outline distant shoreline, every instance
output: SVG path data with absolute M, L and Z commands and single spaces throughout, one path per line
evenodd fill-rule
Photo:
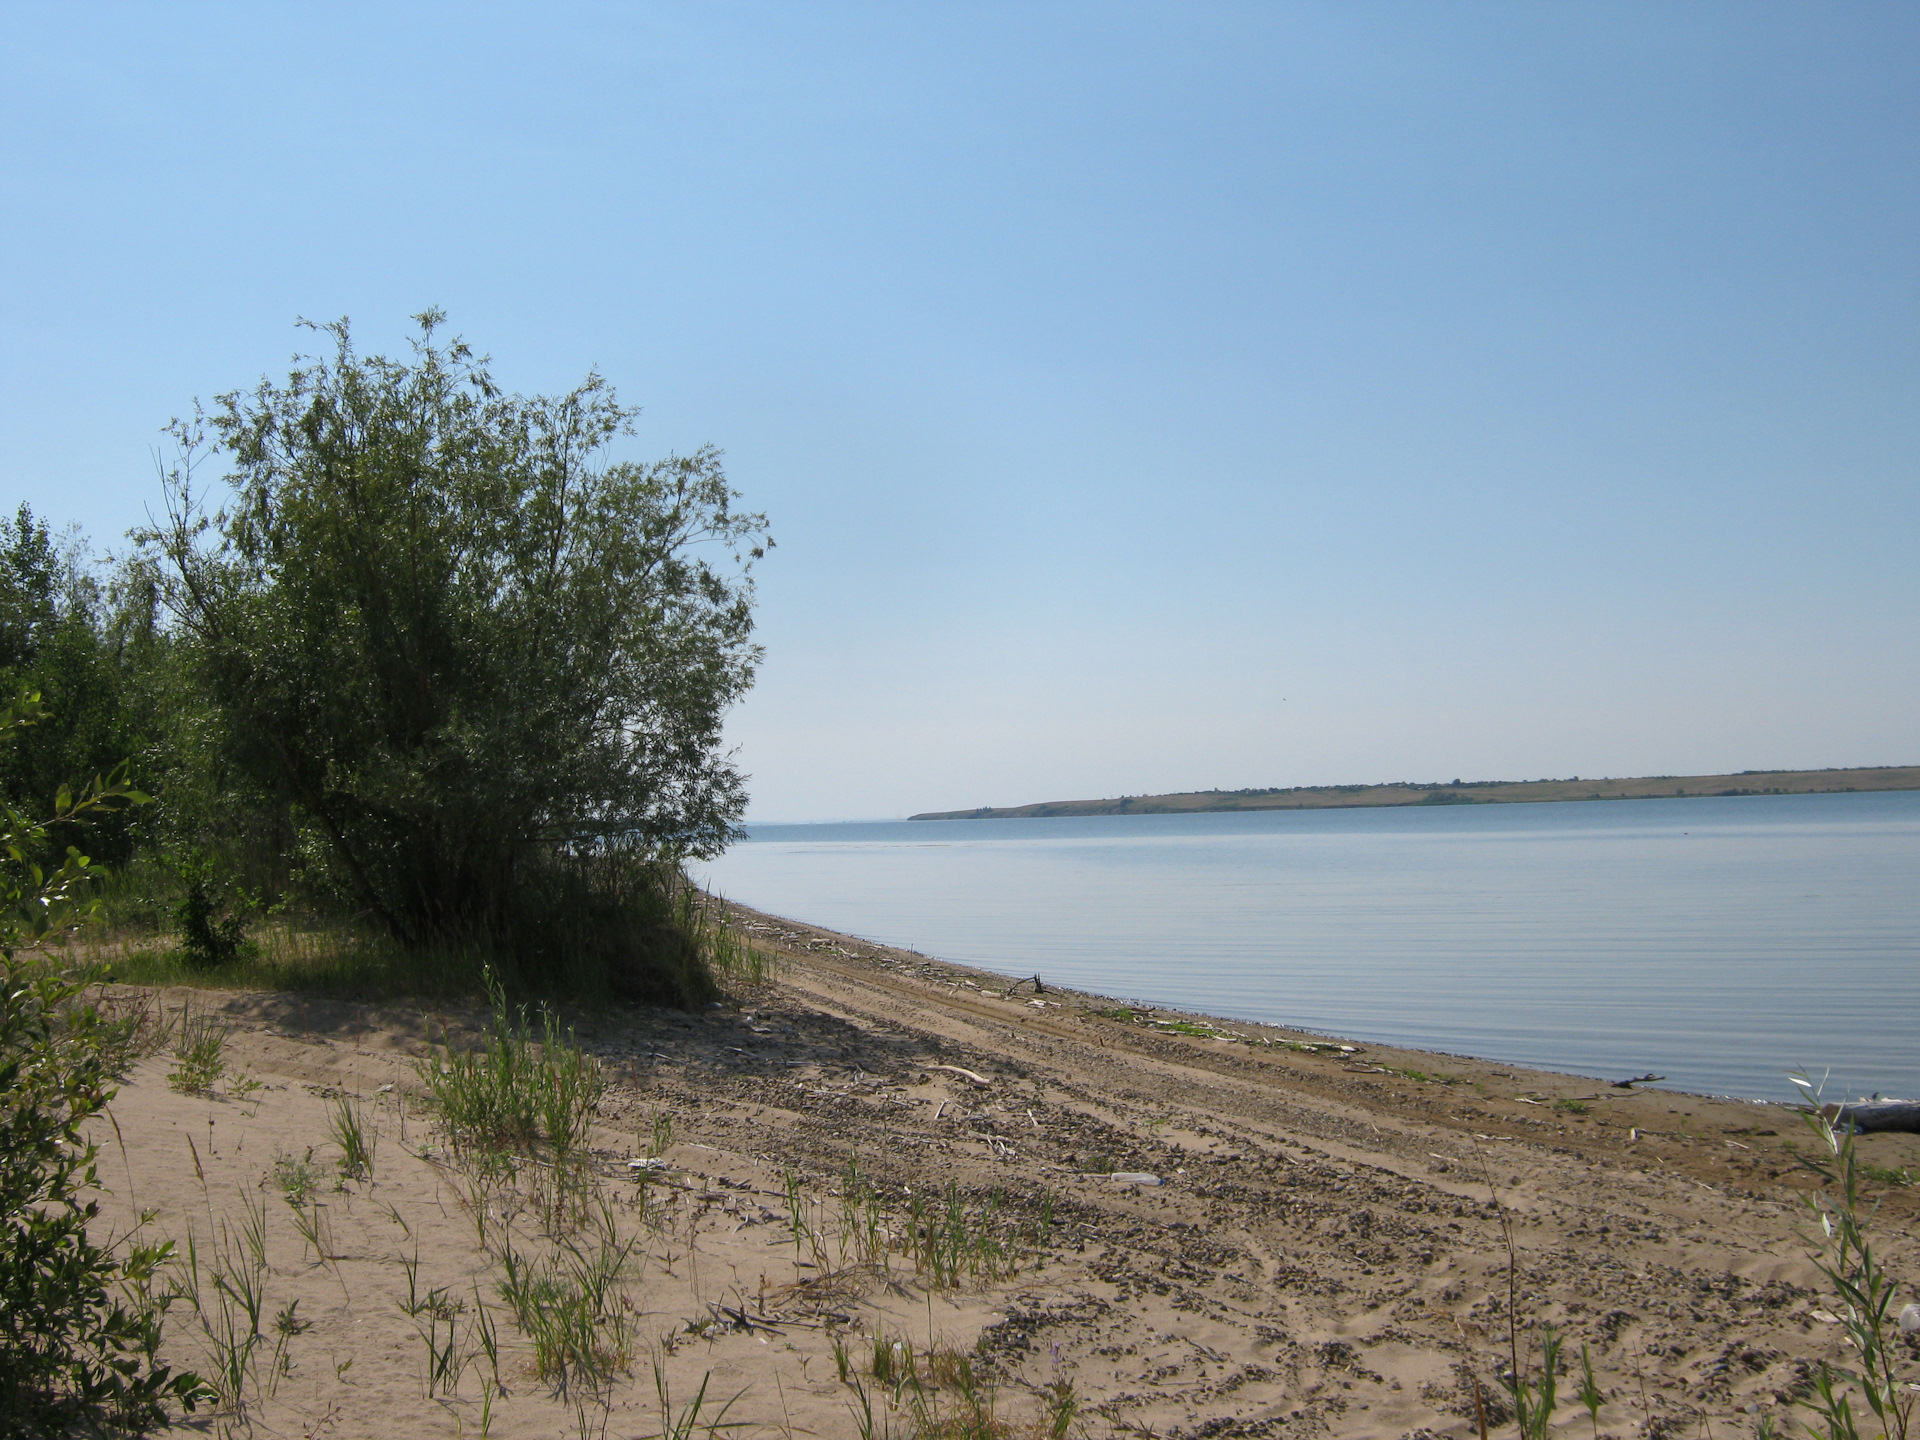
M 1920 765 L 1787 771 L 1748 771 L 1716 775 L 1546 779 L 1534 781 L 1414 782 L 1188 792 L 1091 800 L 1050 801 L 1010 807 L 989 807 L 915 814 L 909 820 L 1052 818 L 1091 815 L 1208 813 L 1247 811 L 1505 803 L 1529 803 L 1648 798 L 1679 798 L 1920 790 Z

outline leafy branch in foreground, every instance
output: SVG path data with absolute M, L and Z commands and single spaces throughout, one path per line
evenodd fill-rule
M 8 801 L 0 814 L 0 1093 L 0 1434 L 44 1434 L 106 1430 L 139 1431 L 164 1422 L 167 1399 L 192 1408 L 209 1393 L 197 1375 L 176 1375 L 156 1358 L 167 1301 L 154 1293 L 153 1276 L 171 1257 L 171 1244 L 100 1246 L 86 1229 L 98 1216 L 97 1148 L 83 1129 L 111 1100 L 121 1031 L 81 999 L 84 983 L 59 971 L 37 950 L 44 938 L 82 922 L 94 909 L 85 891 L 99 871 L 73 846 L 51 872 L 39 860 L 47 845 L 48 827 Z M 75 822 L 145 799 L 116 777 L 97 779 L 77 798 L 63 785 L 53 805 L 56 821 Z M 28 693 L 0 711 L 0 732 L 10 737 L 46 715 L 37 695 Z

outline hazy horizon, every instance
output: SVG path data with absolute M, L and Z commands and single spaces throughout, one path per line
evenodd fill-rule
M 1671 771 L 1643 776 L 1570 774 L 1565 776 L 1466 777 L 1417 780 L 1405 777 L 1388 780 L 1355 780 L 1328 782 L 1312 786 L 1218 785 L 1183 791 L 1112 790 L 1099 795 L 1053 795 L 985 803 L 983 808 L 1010 809 L 1028 805 L 1163 795 L 1248 793 L 1267 790 L 1326 789 L 1354 786 L 1369 788 L 1400 785 L 1418 788 L 1472 787 L 1477 785 L 1516 783 L 1567 783 L 1585 780 L 1600 782 L 1634 779 L 1669 779 L 1789 773 L 1914 768 L 1915 762 L 1893 762 L 1843 767 L 1800 767 L 1796 770 L 1760 769 L 1704 771 L 1682 775 Z M 750 816 L 748 823 L 766 825 L 869 824 L 911 819 L 917 814 L 948 814 L 981 806 L 933 806 L 910 812 L 887 815 L 795 817 L 763 815 Z M 1101 818 L 1098 814 L 1079 818 Z M 1176 813 L 1210 813 L 1204 811 Z
M 644 415 L 626 457 L 718 444 L 749 507 L 767 511 L 779 544 L 759 570 L 765 670 L 729 727 L 761 818 L 883 816 L 1052 799 L 1446 776 L 1679 775 L 1911 762 L 1920 694 L 1920 491 L 1919 12 L 1910 7 L 1514 5 L 569 6 L 448 12 L 423 7 L 0 9 L 8 165 L 0 414 L 14 502 L 115 549 L 157 497 L 152 456 L 170 416 L 288 365 L 297 318 L 351 317 L 367 351 L 403 345 L 407 315 L 438 304 L 512 389 L 559 391 L 597 366 Z

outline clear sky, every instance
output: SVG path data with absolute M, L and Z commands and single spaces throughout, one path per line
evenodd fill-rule
M 0 495 L 113 546 L 153 500 L 160 426 L 200 398 L 286 368 L 297 317 L 351 316 L 366 349 L 398 348 L 410 313 L 437 303 L 515 389 L 559 390 L 596 365 L 646 411 L 632 456 L 713 442 L 780 542 L 761 570 L 762 680 L 731 726 L 761 819 L 834 818 L 1168 789 L 1920 762 L 1920 6 L 1909 4 L 1342 4 L 0 5 Z

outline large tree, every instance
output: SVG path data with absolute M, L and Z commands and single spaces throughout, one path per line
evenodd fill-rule
M 607 458 L 635 417 L 596 373 L 561 397 L 505 394 L 464 342 L 439 343 L 441 313 L 426 312 L 406 360 L 357 354 L 346 321 L 314 328 L 331 340 L 331 355 L 300 359 L 286 381 L 226 394 L 175 429 L 181 456 L 169 475 L 167 521 L 143 537 L 166 575 L 165 596 L 188 638 L 234 763 L 318 831 L 357 898 L 403 943 L 507 938 L 528 875 L 622 849 L 674 859 L 715 854 L 729 839 L 745 806 L 743 779 L 721 748 L 722 716 L 750 684 L 760 652 L 751 639 L 751 565 L 768 543 L 762 516 L 741 513 L 713 448 L 644 464 Z M 198 475 L 211 455 L 225 456 L 230 499 L 209 517 Z

